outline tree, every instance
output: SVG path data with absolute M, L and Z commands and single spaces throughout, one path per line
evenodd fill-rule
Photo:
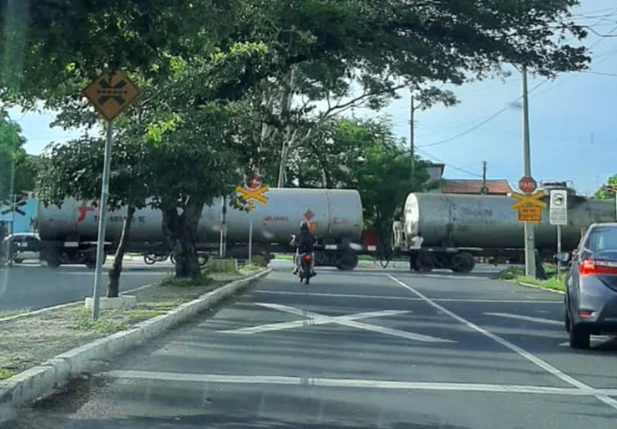
M 10 119 L 6 111 L 0 111 L 0 201 L 11 201 L 11 193 L 17 194 L 28 191 L 34 191 L 36 176 L 36 160 L 32 157 L 28 155 L 23 147 L 27 140 L 22 135 L 20 126 L 15 122 Z
M 610 188 L 617 189 L 617 175 L 613 175 L 607 179 L 606 184 L 602 186 L 598 189 L 594 195 L 594 198 L 599 199 L 608 199 L 615 198 L 615 191 Z
M 272 152 L 280 153 L 278 186 L 284 186 L 285 165 L 295 150 L 309 141 L 313 132 L 332 117 L 360 103 L 377 108 L 394 96 L 396 88 L 412 88 L 416 98 L 427 108 L 438 101 L 449 105 L 455 102 L 453 94 L 436 86 L 438 82 L 460 85 L 474 79 L 482 79 L 490 75 L 506 75 L 501 66 L 505 63 L 527 66 L 528 70 L 549 78 L 558 73 L 585 68 L 589 60 L 585 48 L 567 45 L 563 36 L 571 34 L 576 39 L 585 38 L 586 31 L 572 22 L 569 10 L 578 4 L 578 0 L 531 0 L 524 2 L 495 2 L 491 0 L 469 1 L 450 0 L 437 3 L 382 0 L 341 0 L 336 2 L 275 0 L 267 2 L 252 2 L 251 13 L 238 23 L 237 34 L 264 41 L 281 66 L 259 89 L 254 101 L 262 121 L 255 133 L 262 138 L 262 145 L 277 149 L 262 150 L 258 156 L 274 156 Z M 360 94 L 349 94 L 353 82 L 361 87 Z M 327 101 L 327 108 L 315 110 L 315 101 Z M 293 103 L 293 96 L 305 95 L 304 103 Z
M 103 72 L 124 69 L 151 75 L 166 74 L 173 56 L 191 57 L 197 48 L 202 49 L 221 34 L 228 32 L 228 23 L 235 21 L 235 2 L 226 3 L 215 0 L 110 0 L 97 2 L 76 0 L 35 0 L 25 1 L 3 0 L 0 10 L 0 53 L 4 61 L 0 84 L 3 91 L 1 97 L 4 102 L 11 100 L 26 103 L 31 107 L 36 99 L 48 99 L 62 93 L 70 93 L 71 82 L 76 79 L 90 81 Z
M 308 145 L 300 150 L 290 169 L 290 173 L 301 187 L 350 188 L 357 189 L 362 198 L 366 227 L 381 231 L 388 230 L 398 209 L 402 207 L 409 192 L 422 192 L 430 188 L 429 178 L 426 169 L 426 163 L 417 157 L 413 171 L 411 165 L 410 152 L 404 148 L 404 141 L 397 140 L 392 130 L 392 123 L 387 117 L 367 120 L 351 118 L 332 120 L 322 126 Z
M 49 154 L 40 175 L 39 196 L 41 203 L 61 205 L 65 198 L 70 197 L 80 200 L 93 202 L 100 201 L 104 155 L 104 139 L 95 137 L 85 137 L 63 144 L 52 145 L 49 149 Z M 120 277 L 124 255 L 134 217 L 135 210 L 146 206 L 146 200 L 149 196 L 148 176 L 145 163 L 147 149 L 144 141 L 130 135 L 131 128 L 126 126 L 124 134 L 117 136 L 113 146 L 112 162 L 113 168 L 110 178 L 110 188 L 108 206 L 110 212 L 126 206 L 127 214 L 123 222 L 122 232 L 117 247 L 112 268 L 109 273 L 109 279 L 107 293 L 107 297 L 118 297 Z

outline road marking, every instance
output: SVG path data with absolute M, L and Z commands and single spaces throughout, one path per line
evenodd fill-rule
M 328 316 L 288 306 L 278 304 L 262 303 L 256 303 L 256 305 L 288 313 L 305 317 L 304 320 L 289 322 L 276 323 L 238 329 L 217 331 L 221 333 L 238 334 L 253 334 L 262 332 L 283 330 L 309 326 L 315 326 L 327 324 L 337 324 L 346 326 L 403 338 L 415 341 L 435 343 L 452 343 L 455 341 L 424 335 L 358 322 L 354 321 L 368 318 L 407 314 L 412 311 L 385 310 L 381 311 L 367 312 L 343 316 Z
M 326 293 L 306 292 L 277 291 L 270 290 L 254 290 L 253 293 L 281 295 L 300 296 L 331 297 L 367 299 L 372 299 L 406 301 L 424 301 L 420 298 L 410 297 L 389 296 L 375 295 L 349 294 Z M 563 304 L 563 300 L 546 300 L 524 299 L 478 299 L 456 298 L 441 298 L 433 300 L 437 302 L 459 302 L 482 303 L 521 303 L 544 304 Z
M 564 326 L 563 322 L 547 319 L 527 316 L 514 314 L 504 313 L 482 313 L 486 315 L 506 318 L 522 320 L 552 325 L 559 326 Z
M 430 305 L 473 330 L 486 336 L 505 347 L 513 351 L 542 369 L 563 381 L 579 389 L 589 391 L 593 388 L 572 377 L 566 374 L 542 359 L 489 331 L 467 320 L 438 304 L 415 289 L 388 273 L 389 278 L 401 286 L 423 299 L 426 303 Z M 605 394 L 598 393 L 594 395 L 597 399 L 615 409 L 617 409 L 617 401 Z
M 140 380 L 171 382 L 185 382 L 208 383 L 237 384 L 301 385 L 308 385 L 317 387 L 348 388 L 386 389 L 395 390 L 412 390 L 435 391 L 513 393 L 576 396 L 617 396 L 617 389 L 596 389 L 564 388 L 540 386 L 488 384 L 476 383 L 413 382 L 382 380 L 358 379 L 340 379 L 313 377 L 263 376 L 222 375 L 218 374 L 197 374 L 145 371 L 118 370 L 100 374 L 101 376 L 117 379 Z

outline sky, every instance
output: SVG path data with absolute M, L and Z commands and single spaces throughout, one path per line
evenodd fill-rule
M 573 11 L 578 22 L 589 26 L 603 37 L 591 33 L 584 43 L 591 49 L 592 63 L 588 72 L 563 74 L 553 81 L 529 77 L 529 91 L 531 162 L 532 176 L 538 181 L 570 181 L 579 194 L 590 195 L 609 177 L 617 173 L 617 0 L 582 0 L 580 7 Z M 504 80 L 488 80 L 462 86 L 454 90 L 461 102 L 453 107 L 434 106 L 429 110 L 415 111 L 415 141 L 417 153 L 425 159 L 446 164 L 445 177 L 466 179 L 481 178 L 483 161 L 487 161 L 487 175 L 489 179 L 507 179 L 514 186 L 523 174 L 522 111 L 516 104 L 522 95 L 522 80 L 518 73 Z M 80 136 L 80 131 L 50 128 L 54 113 L 24 113 L 14 108 L 9 115 L 21 125 L 27 141 L 25 148 L 29 153 L 38 154 L 51 142 L 63 142 Z M 384 114 L 391 116 L 398 137 L 410 138 L 410 91 L 402 91 L 399 98 L 380 113 L 356 110 L 356 114 L 361 116 Z

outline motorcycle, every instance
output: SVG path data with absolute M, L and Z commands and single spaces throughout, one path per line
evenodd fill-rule
M 300 268 L 298 271 L 298 275 L 300 283 L 304 282 L 308 285 L 312 276 L 316 275 L 311 271 L 312 259 L 312 255 L 309 253 L 300 255 Z

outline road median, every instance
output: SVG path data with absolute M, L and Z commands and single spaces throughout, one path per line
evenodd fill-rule
M 0 422 L 6 418 L 5 411 L 50 394 L 74 377 L 91 371 L 102 362 L 108 362 L 115 356 L 156 336 L 177 325 L 189 321 L 196 315 L 216 306 L 226 299 L 245 289 L 257 280 L 268 274 L 271 270 L 249 266 L 233 272 L 204 274 L 198 281 L 175 281 L 167 278 L 160 283 L 131 292 L 137 302 L 133 308 L 102 311 L 99 321 L 94 322 L 83 304 L 61 307 L 55 310 L 23 316 L 12 320 L 0 321 L 0 396 Z

